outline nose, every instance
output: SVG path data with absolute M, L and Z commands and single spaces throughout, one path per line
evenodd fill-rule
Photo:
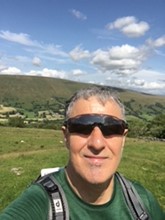
M 94 127 L 88 139 L 88 148 L 95 154 L 97 154 L 104 149 L 106 145 L 104 136 L 103 135 L 99 127 Z

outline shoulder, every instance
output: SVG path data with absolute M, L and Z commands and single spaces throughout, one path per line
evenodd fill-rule
M 165 219 L 165 214 L 160 206 L 160 205 L 158 201 L 155 197 L 152 192 L 147 189 L 142 185 L 138 182 L 134 181 L 131 181 L 132 184 L 136 190 L 144 205 L 150 214 L 153 219 L 154 219 L 156 218 L 154 217 L 158 217 L 155 219 L 158 219 L 162 220 Z
M 139 195 L 143 200 L 144 201 L 149 202 L 147 203 L 152 203 L 156 201 L 156 199 L 151 191 L 150 191 L 146 188 L 140 183 L 136 181 L 130 181 L 138 193 Z
M 46 219 L 46 216 L 48 216 L 48 212 L 49 202 L 48 196 L 44 190 L 39 186 L 35 184 L 33 184 L 27 188 L 19 197 L 15 200 L 5 209 L 0 217 L 1 219 L 10 220 L 15 219 L 20 220 L 24 219 L 29 220 L 39 220 Z

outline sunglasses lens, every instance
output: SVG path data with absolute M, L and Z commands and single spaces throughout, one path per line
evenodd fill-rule
M 70 133 L 75 133 L 87 135 L 91 135 L 90 134 L 95 126 L 99 127 L 101 131 L 104 136 L 117 135 L 122 135 L 124 134 L 124 130 L 127 128 L 127 124 L 122 120 L 112 116 L 108 115 L 103 115 L 91 114 L 93 115 L 87 114 L 89 115 L 83 115 L 68 119 L 65 124 L 67 127 Z
M 68 126 L 68 129 L 70 133 L 76 133 L 81 134 L 88 135 L 92 132 L 93 128 L 91 125 L 80 124 L 72 123 L 74 124 L 70 123 Z
M 121 124 L 110 124 L 112 125 L 105 126 L 101 126 L 100 128 L 104 136 L 117 135 L 123 135 L 125 129 L 124 128 Z

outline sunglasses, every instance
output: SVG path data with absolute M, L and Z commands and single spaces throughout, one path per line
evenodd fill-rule
M 108 115 L 92 114 L 83 114 L 85 115 L 81 115 L 71 118 L 70 118 L 64 122 L 64 126 L 67 127 L 68 131 L 71 133 L 75 133 L 85 135 L 90 135 L 94 127 L 99 127 L 99 128 L 104 136 L 117 135 L 123 135 L 126 128 L 127 129 L 128 128 L 128 124 L 125 121 L 113 116 Z

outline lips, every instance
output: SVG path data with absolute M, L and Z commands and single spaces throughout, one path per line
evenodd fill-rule
M 91 159 L 99 159 L 97 160 L 101 159 L 99 160 L 103 159 L 106 159 L 108 157 L 102 156 L 87 156 L 87 155 L 84 157 Z
M 96 165 L 100 165 L 104 163 L 107 158 L 108 157 L 100 156 L 91 156 L 85 155 L 85 159 L 91 164 Z

